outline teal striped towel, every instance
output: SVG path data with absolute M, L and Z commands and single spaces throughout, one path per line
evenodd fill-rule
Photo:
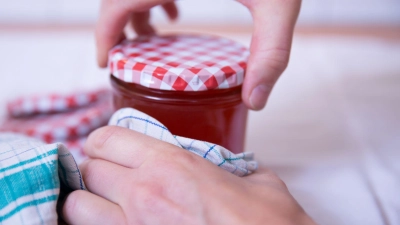
M 31 138 L 11 133 L 1 133 L 0 139 L 0 224 L 8 224 L 12 225 L 21 224 L 25 225 L 36 224 L 57 224 L 56 204 L 60 193 L 60 188 L 64 190 L 85 190 L 85 186 L 81 177 L 80 171 L 72 156 L 63 144 L 46 144 Z

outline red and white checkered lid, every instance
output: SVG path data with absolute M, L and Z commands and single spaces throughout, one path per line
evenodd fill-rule
M 147 87 L 156 89 L 182 91 L 201 91 L 213 89 L 221 89 L 234 87 L 242 84 L 249 54 L 248 50 L 243 46 L 231 40 L 214 36 L 200 35 L 172 35 L 168 36 L 150 36 L 142 37 L 132 40 L 126 40 L 112 49 L 109 54 L 109 65 L 112 75 L 121 80 L 130 83 L 135 83 Z

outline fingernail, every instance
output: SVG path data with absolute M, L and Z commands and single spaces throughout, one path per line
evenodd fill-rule
M 263 85 L 261 84 L 254 88 L 252 92 L 251 93 L 249 100 L 251 105 L 254 110 L 259 110 L 263 108 L 264 108 L 265 105 L 269 94 L 270 94 L 271 88 L 267 87 L 269 86 Z

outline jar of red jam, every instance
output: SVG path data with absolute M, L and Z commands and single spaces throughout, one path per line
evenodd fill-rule
M 243 81 L 246 64 L 249 53 L 246 48 L 239 44 L 227 39 L 212 36 L 200 35 L 171 35 L 169 36 L 156 36 L 142 37 L 132 40 L 126 40 L 112 49 L 109 56 L 109 67 L 111 71 L 111 81 L 113 89 L 113 101 L 116 109 L 131 107 L 141 111 L 153 117 L 162 123 L 175 135 L 206 141 L 220 145 L 235 153 L 243 152 L 248 111 L 241 99 L 241 85 Z

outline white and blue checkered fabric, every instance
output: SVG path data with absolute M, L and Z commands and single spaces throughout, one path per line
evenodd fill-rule
M 56 204 L 60 193 L 60 186 L 65 184 L 67 188 L 75 190 L 80 189 L 85 190 L 80 172 L 72 156 L 62 144 L 45 144 L 37 140 L 20 135 L 11 133 L 2 133 L 0 136 L 0 224 L 7 224 L 14 225 L 21 224 L 25 225 L 36 224 L 57 224 Z
M 238 176 L 244 176 L 251 173 L 257 169 L 257 162 L 253 160 L 253 153 L 246 152 L 238 154 L 233 153 L 221 146 L 207 142 L 173 135 L 163 124 L 146 114 L 131 108 L 124 108 L 117 111 L 112 117 L 109 122 L 109 125 L 114 125 L 128 128 L 180 147 L 208 160 L 214 164 Z

